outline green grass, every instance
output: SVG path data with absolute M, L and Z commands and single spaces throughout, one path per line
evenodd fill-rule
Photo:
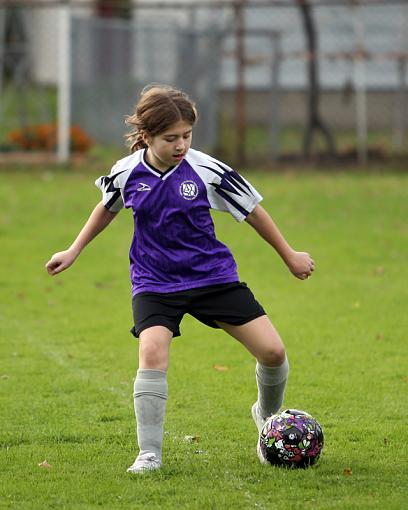
M 272 509 L 400 509 L 406 507 L 408 460 L 407 444 L 408 372 L 406 333 L 408 328 L 406 270 L 408 239 L 408 175 L 293 173 L 276 175 L 254 174 L 249 177 L 264 195 L 264 204 L 295 248 L 311 252 L 318 266 L 312 279 L 304 283 L 293 278 L 275 253 L 245 224 L 237 224 L 227 214 L 215 214 L 218 236 L 232 248 L 240 268 L 241 279 L 248 282 L 284 338 L 292 367 L 284 405 L 307 410 L 317 417 L 324 428 L 326 443 L 323 455 L 316 467 L 303 471 L 290 471 L 259 465 L 255 451 L 256 434 L 249 410 L 256 397 L 253 359 L 223 332 L 216 332 L 186 316 L 182 324 L 182 335 L 172 347 L 164 453 L 165 466 L 161 471 L 134 478 L 124 472 L 136 455 L 132 401 L 133 378 L 137 367 L 137 344 L 130 335 L 131 313 L 127 252 L 132 232 L 130 211 L 123 211 L 112 225 L 84 251 L 77 263 L 64 274 L 52 280 L 42 268 L 52 253 L 67 247 L 100 197 L 93 183 L 99 172 L 19 170 L 1 173 L 2 206 L 0 216 L 0 360 L 0 509 L 178 509 Z M 200 435 L 200 442 L 191 444 L 184 441 L 186 435 Z M 230 368 L 223 373 L 212 369 L 215 363 Z M 37 465 L 46 459 L 51 466 L 48 470 Z

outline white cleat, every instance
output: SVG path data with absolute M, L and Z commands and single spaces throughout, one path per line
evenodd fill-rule
M 260 447 L 260 434 L 266 422 L 266 419 L 262 417 L 262 416 L 258 414 L 257 402 L 256 401 L 253 405 L 251 410 L 253 419 L 257 428 L 258 432 L 257 450 L 257 454 L 261 464 L 267 464 L 266 460 L 263 456 Z
M 259 414 L 258 413 L 257 403 L 256 401 L 253 405 L 251 410 L 253 419 L 257 428 L 260 434 L 262 430 L 265 423 L 266 423 L 266 419 L 264 418 Z
M 139 454 L 134 463 L 127 470 L 128 473 L 137 474 L 158 469 L 161 467 L 162 463 L 160 459 L 153 453 L 149 452 L 144 452 L 146 453 Z

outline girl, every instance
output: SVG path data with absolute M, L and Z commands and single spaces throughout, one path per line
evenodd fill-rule
M 87 244 L 109 224 L 123 207 L 133 209 L 134 235 L 130 250 L 130 268 L 134 322 L 132 332 L 139 340 L 139 367 L 134 384 L 134 398 L 139 454 L 128 472 L 137 473 L 159 468 L 162 464 L 163 423 L 168 392 L 166 377 L 169 360 L 169 350 L 172 339 L 180 335 L 179 325 L 184 314 L 188 313 L 210 327 L 221 328 L 244 345 L 255 358 L 258 399 L 252 407 L 252 415 L 259 432 L 268 416 L 278 411 L 282 403 L 288 372 L 288 364 L 282 339 L 245 283 L 240 283 L 234 258 L 228 248 L 216 239 L 210 209 L 227 211 L 239 222 L 244 220 L 277 251 L 295 277 L 303 280 L 310 277 L 314 269 L 314 262 L 308 253 L 295 251 L 289 246 L 269 215 L 259 204 L 262 198 L 252 185 L 231 168 L 212 157 L 191 148 L 192 132 L 197 116 L 195 105 L 185 93 L 167 86 L 153 85 L 144 88 L 134 113 L 125 120 L 132 128 L 128 136 L 131 155 L 120 160 L 113 167 L 109 175 L 100 177 L 95 183 L 102 192 L 102 199 L 69 249 L 53 255 L 45 267 L 52 276 L 70 267 Z

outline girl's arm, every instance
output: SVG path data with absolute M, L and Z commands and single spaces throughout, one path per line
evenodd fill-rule
M 51 276 L 59 273 L 71 266 L 86 245 L 98 235 L 102 230 L 106 228 L 118 213 L 113 213 L 107 210 L 101 202 L 94 209 L 86 223 L 73 243 L 67 250 L 54 254 L 50 260 L 46 264 L 46 269 Z
M 308 278 L 314 270 L 314 261 L 308 253 L 304 252 L 298 252 L 292 249 L 283 236 L 266 210 L 258 204 L 252 212 L 246 218 L 247 223 L 253 227 L 261 237 L 267 241 L 277 252 L 285 262 L 291 272 L 298 278 L 303 280 Z

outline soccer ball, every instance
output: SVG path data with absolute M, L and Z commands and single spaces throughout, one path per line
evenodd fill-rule
M 272 416 L 268 418 L 260 434 L 259 443 L 259 453 L 266 462 L 275 465 L 288 467 L 305 468 L 314 464 L 318 459 L 322 451 L 324 442 L 324 438 L 322 429 L 319 423 L 309 414 L 304 411 L 289 409 Z

